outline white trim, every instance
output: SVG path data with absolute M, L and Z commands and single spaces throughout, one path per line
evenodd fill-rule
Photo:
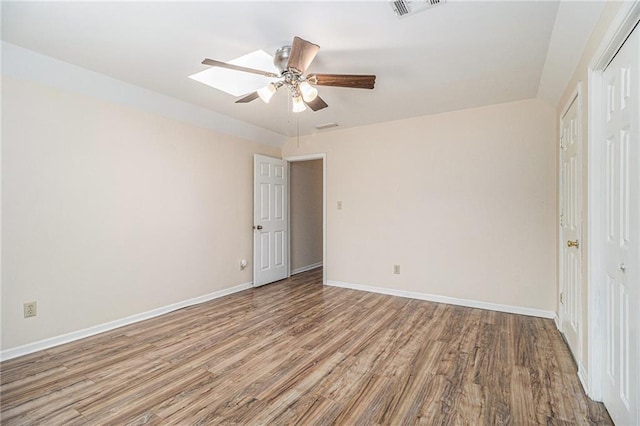
M 277 133 L 184 101 L 115 79 L 105 75 L 2 41 L 2 74 L 34 82 L 62 90 L 96 98 L 104 101 L 131 107 L 139 110 L 177 120 L 256 142 L 281 147 L 289 139 L 285 136 Z M 201 84 L 190 80 L 194 84 Z
M 584 391 L 588 394 L 588 381 L 587 372 L 582 361 L 575 358 L 575 355 L 573 358 L 577 364 L 578 372 L 578 376 L 581 384 Z M 557 329 L 563 336 L 566 343 L 566 337 L 562 331 L 560 324 L 560 318 L 557 314 L 553 319 Z M 570 350 L 570 348 L 567 342 L 567 346 Z
M 321 159 L 323 164 L 323 231 L 323 266 L 327 259 L 327 153 L 315 153 L 313 154 L 309 154 L 282 158 L 289 162 L 307 161 Z M 323 284 L 327 284 L 327 268 L 326 265 L 323 269 Z M 290 274 L 294 274 L 293 270 Z M 289 237 L 290 239 L 290 232 Z
M 290 275 L 295 275 L 304 272 L 312 270 L 323 266 L 323 261 L 319 262 L 295 269 L 291 271 Z
M 326 158 L 326 153 L 317 153 L 313 154 L 308 154 L 296 156 L 292 156 L 286 157 L 283 159 L 290 162 L 309 161 L 318 159 L 322 159 Z
M 604 365 L 604 359 L 600 346 L 604 332 L 599 328 L 602 320 L 600 312 L 601 305 L 599 301 L 602 295 L 598 279 L 602 272 L 600 253 L 603 242 L 599 237 L 602 232 L 602 215 L 600 210 L 602 199 L 600 192 L 602 180 L 597 174 L 601 169 L 602 156 L 601 151 L 594 148 L 599 146 L 596 135 L 600 135 L 602 130 L 601 122 L 602 110 L 600 103 L 594 100 L 601 100 L 602 71 L 588 70 L 589 85 L 588 94 L 588 130 L 587 153 L 588 168 L 587 185 L 588 208 L 587 233 L 589 241 L 587 248 L 587 316 L 587 338 L 589 378 L 588 389 L 587 394 L 593 399 L 598 401 L 602 399 L 601 381 L 603 377 L 601 371 Z
M 587 371 L 582 362 L 578 360 L 578 377 L 585 393 L 588 394 L 589 392 L 588 382 L 589 383 L 587 372 Z
M 578 81 L 572 95 L 569 100 L 564 106 L 560 115 L 561 119 L 565 117 L 573 103 L 573 101 L 577 99 L 580 100 L 582 99 L 582 81 Z M 581 112 L 582 107 L 580 103 L 578 103 L 579 112 Z M 559 129 L 559 134 L 561 137 L 561 129 Z
M 587 228 L 589 241 L 587 249 L 588 309 L 587 331 L 588 367 L 585 371 L 588 396 L 597 401 L 602 400 L 602 385 L 604 366 L 603 342 L 604 340 L 602 282 L 601 278 L 603 269 L 601 262 L 604 243 L 601 238 L 603 234 L 601 209 L 602 203 L 602 151 L 597 149 L 602 131 L 602 73 L 610 62 L 640 19 L 640 2 L 623 2 L 618 13 L 613 20 L 588 66 L 588 131 L 587 150 L 588 172 L 587 178 L 588 214 Z
M 415 292 L 365 285 L 329 280 L 326 285 L 356 290 L 414 299 L 454 305 L 517 314 L 544 318 L 553 319 L 556 315 L 555 311 L 550 311 L 532 308 L 501 304 L 465 299 Z
M 589 65 L 589 70 L 601 71 L 605 69 L 640 20 L 640 1 L 627 1 L 623 2 L 617 14 L 610 24 L 609 29 L 603 38 Z
M 287 175 L 286 184 L 287 192 L 288 190 L 287 197 L 286 207 L 287 215 L 287 273 L 287 278 L 290 278 L 293 274 L 291 267 L 291 208 L 291 171 L 290 162 L 286 161 Z M 255 242 L 254 245 L 255 248 Z
M 10 359 L 81 339 L 152 318 L 186 307 L 202 303 L 252 288 L 252 283 L 251 282 L 220 290 L 204 295 L 155 309 L 145 312 L 80 330 L 31 343 L 17 347 L 4 350 L 0 352 L 0 361 L 4 361 Z

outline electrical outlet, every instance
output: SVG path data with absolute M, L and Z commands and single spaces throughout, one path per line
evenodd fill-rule
M 23 308 L 24 318 L 33 317 L 37 315 L 37 302 L 33 301 L 35 302 L 28 302 L 23 304 Z
M 393 272 L 395 274 L 400 274 L 400 265 L 394 265 Z

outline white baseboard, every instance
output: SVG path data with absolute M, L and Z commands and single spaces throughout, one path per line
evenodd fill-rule
M 572 356 L 577 366 L 578 370 L 577 374 L 582 387 L 586 394 L 590 396 L 589 391 L 587 372 L 582 362 L 575 357 L 572 353 Z M 564 339 L 568 349 L 571 353 L 571 348 L 568 343 L 565 335 L 562 330 L 559 316 L 557 315 L 553 318 L 557 329 Z
M 556 328 L 562 337 L 578 369 L 578 376 L 582 386 L 586 394 L 588 389 L 586 380 L 583 380 L 586 378 L 585 369 L 582 363 L 578 358 L 573 352 L 569 343 L 566 336 L 561 327 L 561 321 L 558 314 L 554 317 L 554 321 Z
M 313 264 L 291 270 L 290 275 L 295 275 L 304 272 L 323 266 L 323 262 L 322 261 Z
M 328 280 L 326 285 L 376 293 L 401 297 L 416 299 L 448 304 L 488 310 L 532 316 L 552 319 L 556 316 L 556 312 L 532 308 L 492 303 L 473 300 L 455 298 L 446 296 L 436 295 L 379 287 Z
M 586 370 L 582 362 L 578 362 L 578 377 L 585 393 L 585 394 L 589 395 L 588 379 Z
M 145 312 L 80 330 L 31 343 L 17 347 L 0 351 L 0 361 L 11 359 L 56 346 L 74 341 L 138 322 L 162 315 L 175 310 L 205 302 L 248 289 L 252 288 L 252 282 L 249 282 L 214 292 L 201 296 L 158 308 Z
M 162 315 L 175 310 L 205 302 L 248 289 L 252 288 L 252 282 L 249 282 L 201 296 L 176 303 L 124 318 L 62 335 L 50 338 L 13 348 L 0 351 L 0 362 L 77 340 Z M 395 296 L 436 302 L 482 309 L 547 318 L 555 319 L 555 312 L 523 307 L 499 304 L 414 292 L 328 280 L 326 285 Z M 297 269 L 290 273 L 294 274 L 299 273 L 322 266 L 322 261 L 320 263 Z M 578 373 L 583 386 L 586 391 L 585 369 L 581 368 Z

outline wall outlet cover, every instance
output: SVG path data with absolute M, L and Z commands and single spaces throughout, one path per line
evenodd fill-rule
M 37 302 L 28 302 L 23 304 L 23 310 L 24 318 L 26 318 L 33 317 L 37 315 Z

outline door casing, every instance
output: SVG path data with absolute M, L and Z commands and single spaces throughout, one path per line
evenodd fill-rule
M 285 157 L 283 159 L 289 163 L 293 162 L 315 160 L 321 159 L 323 166 L 323 205 L 322 209 L 323 233 L 323 284 L 326 284 L 327 280 L 327 203 L 327 159 L 326 153 L 315 153 L 311 154 Z M 287 207 L 289 210 L 288 220 L 290 220 L 290 197 L 287 198 L 289 204 Z M 291 244 L 289 239 L 288 247 L 290 250 Z M 289 262 L 289 277 L 291 272 Z M 288 238 L 290 239 L 291 234 L 289 231 Z M 288 257 L 290 258 L 290 253 Z

